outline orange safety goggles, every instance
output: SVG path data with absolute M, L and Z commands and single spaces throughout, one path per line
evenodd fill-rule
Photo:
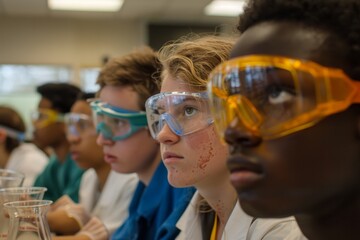
M 209 77 L 208 88 L 213 118 L 221 136 L 227 127 L 244 128 L 261 136 L 265 139 L 271 139 L 284 136 L 311 126 L 327 116 L 344 110 L 354 103 L 360 103 L 360 81 L 355 81 L 349 78 L 341 69 L 327 68 L 313 62 L 277 56 L 251 55 L 234 59 L 221 64 L 213 70 Z

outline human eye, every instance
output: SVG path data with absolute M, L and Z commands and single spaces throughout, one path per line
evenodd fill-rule
M 127 121 L 122 119 L 116 119 L 116 124 L 118 128 L 122 128 L 126 126 L 127 125 Z
M 191 117 L 195 115 L 198 111 L 197 109 L 191 106 L 185 106 L 184 109 L 184 115 L 187 117 Z
M 294 89 L 293 89 L 290 87 L 279 85 L 272 85 L 268 87 L 266 91 L 267 93 L 268 102 L 273 105 L 283 104 L 289 102 L 290 102 L 295 99 L 295 94 Z

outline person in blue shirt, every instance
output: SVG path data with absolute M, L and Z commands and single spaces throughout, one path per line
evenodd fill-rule
M 44 199 L 55 201 L 64 195 L 68 195 L 73 201 L 78 202 L 78 195 L 81 177 L 84 171 L 78 167 L 76 163 L 72 160 L 69 149 L 70 145 L 66 138 L 66 132 L 64 122 L 64 114 L 69 113 L 73 104 L 81 92 L 79 88 L 71 84 L 65 83 L 47 83 L 37 87 L 37 92 L 42 96 L 38 104 L 38 109 L 32 113 L 31 117 L 34 128 L 33 141 L 40 149 L 51 149 L 52 153 L 48 163 L 43 172 L 38 175 L 33 186 L 47 187 L 47 191 L 45 192 Z
M 158 61 L 157 53 L 148 47 L 144 47 L 124 56 L 113 58 L 105 64 L 100 73 L 97 82 L 100 86 L 99 98 L 91 103 L 96 126 L 99 134 L 97 141 L 103 148 L 105 162 L 110 164 L 113 170 L 122 173 L 134 173 L 138 175 L 139 181 L 129 208 L 129 216 L 125 223 L 116 230 L 110 239 L 130 239 L 135 240 L 174 239 L 179 232 L 175 225 L 193 195 L 194 189 L 190 188 L 174 188 L 168 184 L 166 169 L 161 160 L 159 144 L 152 138 L 147 126 L 147 120 L 145 110 L 145 102 L 147 98 L 159 92 L 158 76 L 161 71 L 161 66 Z

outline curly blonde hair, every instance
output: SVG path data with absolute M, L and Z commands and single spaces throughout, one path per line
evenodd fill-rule
M 159 59 L 163 66 L 163 70 L 161 75 L 163 79 L 169 75 L 176 78 L 181 79 L 189 84 L 190 88 L 200 91 L 206 90 L 207 79 L 211 71 L 220 63 L 228 59 L 231 50 L 235 42 L 233 38 L 211 35 L 197 35 L 191 34 L 172 42 L 166 43 L 159 51 Z

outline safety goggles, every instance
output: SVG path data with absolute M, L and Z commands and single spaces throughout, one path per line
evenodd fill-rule
M 68 136 L 73 136 L 78 137 L 86 135 L 96 135 L 96 132 L 94 124 L 90 116 L 84 114 L 76 113 L 67 113 L 64 118 L 66 126 Z
M 7 137 L 9 137 L 15 139 L 19 141 L 25 141 L 25 134 L 24 132 L 20 132 L 8 127 L 1 125 L 0 126 L 0 130 L 5 131 L 7 135 Z
M 53 123 L 59 122 L 63 122 L 64 120 L 64 115 L 53 110 L 47 109 L 40 109 L 36 111 L 33 111 L 31 114 L 31 119 L 33 123 L 36 128 L 42 128 L 47 126 Z
M 111 105 L 100 101 L 96 100 L 90 103 L 92 110 L 93 114 L 93 118 L 96 128 L 97 132 L 102 134 L 105 139 L 109 139 L 113 141 L 120 141 L 125 139 L 131 136 L 139 130 L 147 127 L 146 113 L 142 111 L 133 111 L 120 108 Z
M 325 117 L 344 110 L 354 103 L 360 103 L 360 82 L 351 80 L 342 70 L 324 67 L 312 62 L 275 56 L 252 55 L 234 59 L 221 64 L 213 70 L 209 77 L 208 89 L 210 97 L 211 106 L 215 122 L 221 135 L 227 127 L 241 127 L 258 134 L 265 139 L 277 138 L 303 129 L 313 125 Z
M 210 111 L 207 92 L 194 93 L 184 92 L 166 92 L 164 93 L 160 93 L 149 98 L 145 104 L 149 128 L 153 138 L 157 139 L 158 133 L 162 130 L 166 123 L 169 127 L 176 135 L 181 136 L 187 135 L 208 127 L 208 126 L 214 122 Z

